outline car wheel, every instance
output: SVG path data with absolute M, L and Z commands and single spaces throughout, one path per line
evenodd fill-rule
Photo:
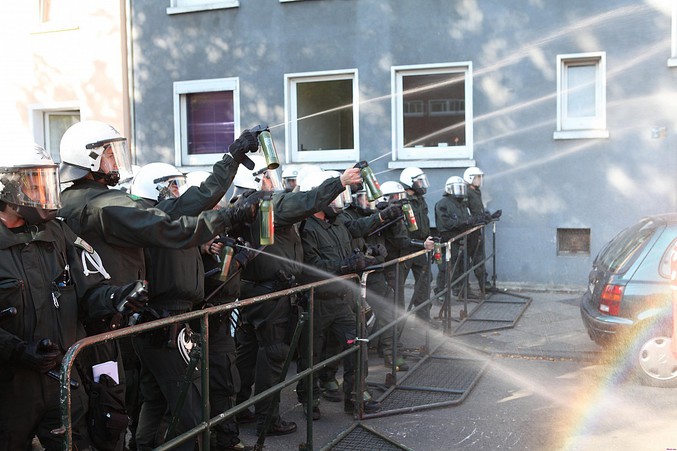
M 670 348 L 672 338 L 665 336 L 648 337 L 641 341 L 639 348 L 635 355 L 638 365 L 637 372 L 642 382 L 647 385 L 666 388 L 677 387 L 677 359 L 673 354 Z

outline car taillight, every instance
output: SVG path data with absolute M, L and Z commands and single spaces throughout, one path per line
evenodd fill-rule
M 623 296 L 624 286 L 606 284 L 604 287 L 600 298 L 599 311 L 603 313 L 615 316 L 618 316 L 620 312 L 620 304 Z

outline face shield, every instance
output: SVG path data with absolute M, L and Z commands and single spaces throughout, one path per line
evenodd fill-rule
M 344 196 L 345 190 L 344 192 L 336 197 L 328 206 L 330 208 L 335 212 L 337 213 L 341 211 L 342 211 L 345 206 L 343 198 Z
M 481 188 L 483 183 L 483 175 L 479 174 L 478 174 L 474 176 L 472 181 L 472 185 L 478 188 Z
M 56 212 L 61 206 L 58 166 L 54 165 L 46 165 L 44 166 L 16 167 L 0 168 L 0 199 L 6 203 L 13 205 L 18 213 L 25 219 L 28 224 L 35 224 L 56 218 Z
M 178 198 L 184 190 L 186 183 L 186 176 L 173 176 L 164 177 L 154 180 L 155 185 L 158 192 L 158 201 L 160 201 L 171 198 Z
M 112 186 L 117 185 L 120 181 L 133 177 L 133 173 L 130 153 L 127 147 L 126 139 L 120 138 L 119 140 L 104 142 L 100 142 L 89 144 L 86 147 L 100 154 L 98 171 L 91 171 L 104 179 L 107 185 Z
M 447 193 L 457 198 L 465 198 L 467 195 L 467 188 L 465 182 L 451 182 L 446 185 L 445 189 Z
M 412 188 L 415 192 L 420 193 L 425 193 L 427 189 L 430 185 L 427 177 L 425 173 L 422 173 L 412 179 Z
M 358 208 L 364 211 L 375 211 L 376 209 L 375 201 L 370 201 L 366 190 L 360 190 L 353 195 L 353 205 Z
M 408 197 L 407 196 L 406 192 L 401 192 L 397 193 L 393 193 L 386 196 L 387 200 L 390 203 L 397 201 L 406 199 Z
M 286 192 L 292 192 L 297 185 L 297 179 L 294 175 L 294 177 L 289 177 L 283 178 L 283 185 Z
M 280 192 L 284 191 L 283 184 L 281 180 L 279 169 L 268 169 L 264 168 L 258 173 L 254 175 L 257 180 L 260 180 L 261 184 L 261 190 L 264 191 Z
M 352 203 L 352 193 L 351 189 L 349 185 L 347 185 L 344 190 L 340 195 L 339 197 L 340 197 L 345 207 Z

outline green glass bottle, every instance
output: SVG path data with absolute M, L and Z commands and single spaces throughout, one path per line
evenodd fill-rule
M 259 210 L 261 218 L 260 229 L 260 245 L 270 245 L 274 244 L 274 210 L 272 201 L 268 199 L 263 199 L 260 204 Z
M 415 215 L 411 206 L 408 202 L 404 202 L 402 206 L 403 213 L 406 226 L 409 232 L 413 232 L 418 230 L 418 228 L 416 220 Z
M 366 161 L 360 161 L 354 166 L 360 169 L 361 175 L 366 186 L 370 201 L 374 201 L 382 196 L 382 192 L 380 188 L 380 185 L 372 169 L 371 169 Z
M 228 279 L 228 275 L 234 251 L 232 247 L 227 245 L 223 247 L 223 248 L 219 256 L 221 265 L 221 269 L 218 276 L 218 280 L 225 281 Z
M 277 169 L 280 165 L 279 159 L 277 153 L 271 133 L 267 130 L 263 130 L 258 136 L 258 140 L 264 156 L 266 163 L 268 169 Z

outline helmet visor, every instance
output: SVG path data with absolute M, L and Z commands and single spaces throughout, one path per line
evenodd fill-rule
M 173 176 L 163 177 L 154 180 L 155 185 L 158 192 L 158 201 L 170 198 L 177 198 L 185 191 L 184 187 L 186 187 L 186 176 L 181 176 L 171 175 Z
M 346 185 L 345 189 L 344 190 L 341 194 L 340 196 L 344 205 L 346 206 L 351 204 L 352 202 L 352 192 L 350 186 L 351 185 Z
M 459 198 L 466 197 L 467 193 L 466 183 L 457 182 L 453 182 L 446 185 L 446 192 L 451 195 Z
M 59 180 L 57 165 L 48 165 L 44 166 L 0 168 L 0 199 L 8 203 L 20 206 L 26 206 L 52 210 L 61 208 Z
M 264 169 L 263 173 L 256 176 L 257 178 L 262 176 L 261 185 L 261 190 L 265 191 L 280 192 L 284 191 L 284 187 L 281 178 L 279 169 Z
M 387 198 L 388 202 L 392 202 L 402 200 L 407 198 L 407 196 L 406 192 L 398 192 L 400 193 L 395 193 L 385 196 L 383 196 Z
M 117 172 L 120 180 L 125 180 L 133 177 L 133 173 L 131 161 L 131 156 L 125 139 L 123 138 L 115 141 L 105 142 L 99 146 L 102 147 L 98 173 L 99 172 L 107 174 Z
M 426 174 L 422 173 L 412 179 L 412 188 L 427 189 L 430 185 Z
M 343 200 L 344 194 L 342 193 L 337 196 L 328 206 L 334 210 L 335 212 L 339 212 L 343 209 L 345 205 Z

